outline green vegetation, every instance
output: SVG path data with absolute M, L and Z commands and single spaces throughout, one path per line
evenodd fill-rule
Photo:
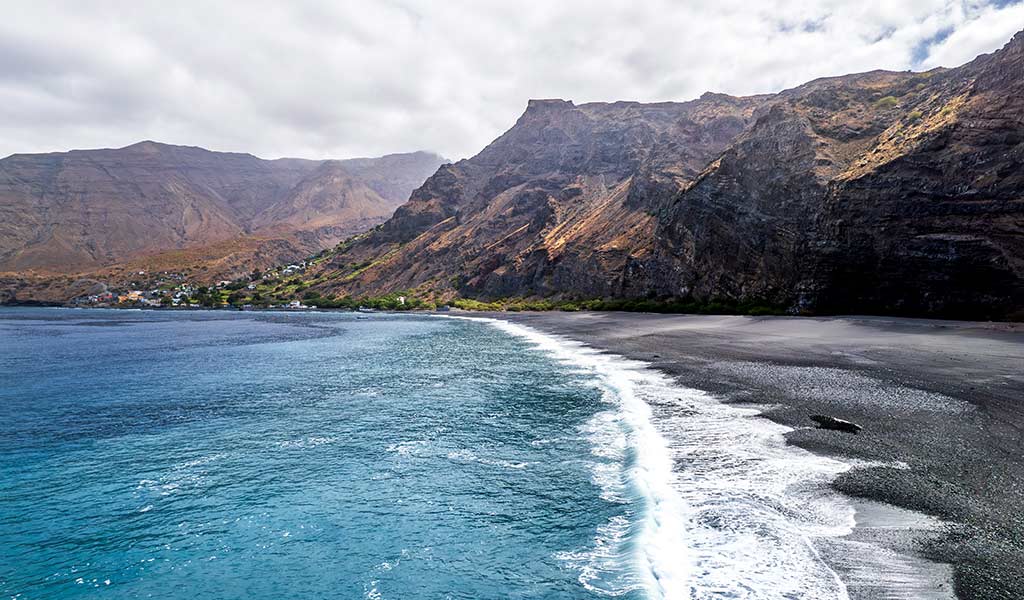
M 918 110 L 914 110 L 907 115 L 908 121 L 915 122 L 921 119 L 923 115 L 922 111 Z
M 874 107 L 877 109 L 886 109 L 894 107 L 898 105 L 899 103 L 898 99 L 892 95 L 881 98 L 874 103 Z
M 220 306 L 222 302 L 222 296 L 218 290 L 211 290 L 206 287 L 200 287 L 188 301 L 192 304 L 197 304 L 204 307 L 213 307 Z
M 324 281 L 317 279 L 303 281 L 301 277 L 260 281 L 252 291 L 234 285 L 219 291 L 200 288 L 191 300 L 195 303 L 210 306 L 226 304 L 237 307 L 248 305 L 260 307 L 282 306 L 299 298 L 305 304 L 325 309 L 344 309 L 353 310 L 361 308 L 392 311 L 435 310 L 438 305 L 431 298 L 429 291 L 404 290 L 381 296 L 353 297 L 349 296 L 335 297 L 325 296 L 322 290 L 310 288 Z M 689 298 L 639 299 L 550 299 L 513 297 L 504 299 L 484 300 L 469 298 L 455 298 L 447 302 L 451 307 L 467 311 L 510 312 L 529 311 L 620 311 L 666 313 L 770 315 L 787 314 L 783 307 L 761 302 L 739 302 L 728 300 L 716 300 L 700 301 Z M 428 298 L 417 297 L 417 293 Z
M 341 281 L 351 281 L 368 269 L 377 265 L 383 264 L 395 256 L 401 248 L 401 244 L 396 244 L 387 252 L 375 260 L 371 261 L 365 261 L 361 263 L 349 266 L 354 269 L 343 277 Z
M 228 306 L 239 308 L 248 305 L 261 308 L 281 307 L 300 299 L 303 304 L 324 309 L 356 310 L 362 308 L 391 311 L 435 310 L 439 305 L 434 294 L 436 283 L 411 290 L 400 290 L 386 295 L 357 297 L 325 295 L 325 288 L 330 289 L 332 281 L 350 279 L 372 266 L 389 260 L 402 246 L 395 243 L 389 252 L 373 261 L 349 264 L 347 269 L 281 278 L 275 271 L 254 271 L 248 276 L 234 281 L 220 289 L 201 287 L 191 295 L 190 304 L 209 307 Z M 446 303 L 454 308 L 469 311 L 510 312 L 527 311 L 618 311 L 668 313 L 770 315 L 787 314 L 784 307 L 762 302 L 740 302 L 723 299 L 696 300 L 691 298 L 570 299 L 512 297 L 487 300 L 457 297 Z M 456 290 L 463 279 L 455 274 L 447 280 Z M 314 257 L 321 259 L 331 255 L 329 250 Z M 351 239 L 341 244 L 351 243 Z
M 412 310 L 435 310 L 436 304 L 412 297 L 400 292 L 377 297 L 368 297 L 358 298 L 344 297 L 335 299 L 320 297 L 313 303 L 319 308 L 330 308 L 351 309 L 366 308 L 378 310 L 403 311 Z
M 456 298 L 450 304 L 454 307 L 464 310 L 477 311 L 500 311 L 505 310 L 505 305 L 499 302 L 484 302 L 473 299 L 468 299 Z
M 702 314 L 786 315 L 783 307 L 757 302 L 735 302 L 727 300 L 721 300 L 702 302 L 689 299 L 637 299 L 547 300 L 512 299 L 488 302 L 461 298 L 450 301 L 452 306 L 463 310 L 480 311 L 576 311 L 580 310 Z

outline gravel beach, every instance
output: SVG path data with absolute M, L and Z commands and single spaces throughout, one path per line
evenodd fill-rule
M 970 600 L 1018 600 L 1024 581 L 1024 324 L 941 321 L 877 317 L 804 318 L 583 313 L 505 313 L 493 315 L 651 364 L 677 378 L 682 385 L 705 390 L 727 402 L 765 404 L 765 417 L 794 428 L 787 441 L 810 451 L 875 463 L 854 468 L 834 481 L 834 488 L 856 498 L 858 528 L 844 539 L 819 542 L 821 552 L 848 586 L 852 598 L 948 598 L 953 596 Z M 814 428 L 810 414 L 825 414 L 852 421 L 864 427 L 858 435 Z M 857 553 L 867 543 L 885 552 Z M 861 554 L 875 556 L 877 565 L 863 564 Z

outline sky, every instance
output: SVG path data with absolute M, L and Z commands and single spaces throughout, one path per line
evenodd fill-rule
M 774 92 L 820 77 L 877 69 L 916 70 L 958 65 L 1001 47 L 1024 26 L 1024 2 L 947 0 L 702 0 L 560 1 L 419 0 L 243 2 L 211 1 L 35 1 L 9 5 L 0 24 L 0 154 L 124 146 L 144 139 L 273 157 L 340 158 L 432 149 L 451 160 L 472 156 L 513 124 L 531 98 L 559 98 L 576 101 L 686 101 L 708 90 L 739 95 Z

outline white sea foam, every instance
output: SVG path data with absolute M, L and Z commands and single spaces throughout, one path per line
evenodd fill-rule
M 536 447 L 542 447 L 553 444 L 557 443 L 562 440 L 555 438 L 550 439 L 544 438 L 542 439 L 537 439 L 530 442 L 531 446 Z
M 530 465 L 527 463 L 514 461 L 510 461 L 481 457 L 469 450 L 462 449 L 447 453 L 447 459 L 459 462 L 474 462 L 486 465 L 510 469 L 524 469 Z
M 635 454 L 635 459 L 625 467 L 627 472 L 616 472 L 614 468 L 597 468 L 594 475 L 607 499 L 624 499 L 627 485 L 643 498 L 646 508 L 638 525 L 638 536 L 630 559 L 644 588 L 657 598 L 682 598 L 690 596 L 690 564 L 687 559 L 686 532 L 687 510 L 678 492 L 673 486 L 673 463 L 668 444 L 653 425 L 650 406 L 635 391 L 638 380 L 651 374 L 614 356 L 597 352 L 580 344 L 540 333 L 532 329 L 498 320 L 485 320 L 506 332 L 526 340 L 558 361 L 594 375 L 613 409 L 597 415 L 588 422 L 584 432 L 594 443 L 594 454 L 603 458 L 622 458 L 627 449 Z M 594 561 L 589 568 L 581 568 L 581 582 L 590 587 L 595 585 L 594 573 L 607 570 L 606 559 L 621 557 L 625 529 L 615 518 L 599 530 L 590 559 Z M 606 589 L 601 586 L 604 591 L 620 593 L 628 589 Z
M 625 541 L 632 528 L 631 520 L 623 515 L 616 515 L 597 528 L 592 546 L 581 550 L 558 552 L 555 557 L 579 573 L 578 579 L 585 588 L 602 595 L 618 596 L 630 591 L 643 588 L 644 584 L 641 578 L 636 577 L 633 571 L 622 569 L 623 565 L 629 563 L 631 559 Z
M 815 455 L 786 444 L 782 435 L 791 429 L 759 417 L 756 409 L 725 405 L 706 393 L 683 387 L 646 364 L 597 351 L 580 344 L 502 320 L 476 318 L 527 341 L 557 360 L 593 375 L 611 408 L 592 417 L 582 432 L 592 444 L 596 460 L 593 476 L 606 500 L 631 504 L 638 496 L 642 508 L 625 512 L 630 518 L 615 517 L 597 530 L 592 548 L 558 555 L 580 573 L 580 582 L 592 590 L 618 596 L 640 585 L 654 598 L 781 600 L 786 598 L 847 600 L 846 587 L 820 557 L 813 542 L 816 538 L 846 535 L 854 526 L 854 508 L 845 498 L 829 490 L 827 483 L 853 464 Z M 613 572 L 629 563 L 636 577 L 614 580 Z
M 334 444 L 338 438 L 331 436 L 310 436 L 308 437 L 278 442 L 279 447 L 285 449 L 304 449 L 315 448 L 319 446 Z
M 412 440 L 410 441 L 404 441 L 388 445 L 385 450 L 390 453 L 394 453 L 400 456 L 405 457 L 413 456 L 419 451 L 429 445 L 429 442 L 425 440 Z

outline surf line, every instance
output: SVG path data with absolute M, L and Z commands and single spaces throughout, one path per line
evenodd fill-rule
M 764 408 L 729 405 L 702 391 L 686 387 L 647 363 L 598 350 L 579 342 L 499 319 L 444 315 L 448 318 L 482 321 L 526 342 L 556 360 L 589 374 L 606 393 L 626 437 L 623 442 L 633 454 L 625 478 L 644 509 L 630 526 L 631 589 L 641 588 L 654 600 L 708 600 L 725 596 L 755 600 L 772 600 L 795 597 L 838 600 L 849 599 L 846 584 L 818 552 L 816 538 L 838 539 L 853 531 L 855 510 L 849 500 L 828 488 L 832 480 L 858 463 L 814 454 L 787 444 L 783 435 L 792 429 L 759 417 Z M 594 589 L 614 596 L 629 590 L 613 583 L 614 590 Z M 599 574 L 611 565 L 605 562 L 591 568 Z M 613 523 L 598 529 L 607 531 L 620 529 Z M 614 531 L 611 542 L 622 538 Z
M 680 495 L 673 486 L 673 461 L 667 441 L 654 426 L 651 408 L 636 392 L 639 379 L 649 375 L 635 368 L 626 359 L 589 348 L 581 343 L 552 336 L 528 327 L 494 318 L 442 316 L 448 318 L 482 322 L 527 342 L 557 361 L 581 369 L 596 378 L 600 387 L 611 394 L 610 400 L 616 404 L 618 416 L 624 425 L 629 447 L 636 459 L 628 466 L 627 479 L 643 500 L 644 510 L 638 536 L 633 545 L 632 566 L 640 577 L 643 587 L 651 598 L 668 600 L 691 597 L 690 564 L 687 560 L 686 533 L 688 511 Z

